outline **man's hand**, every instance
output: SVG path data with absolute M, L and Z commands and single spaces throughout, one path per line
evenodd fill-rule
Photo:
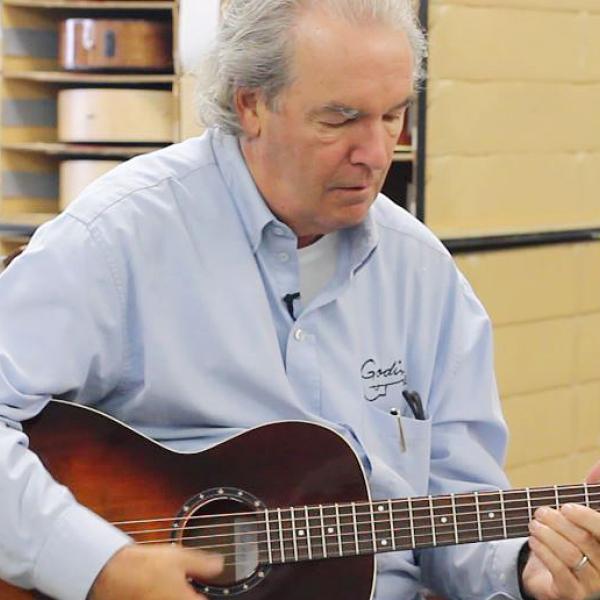
M 99 574 L 90 592 L 90 600 L 198 600 L 205 597 L 195 591 L 187 579 L 196 578 L 205 581 L 217 576 L 223 569 L 223 557 L 196 550 L 191 550 L 169 545 L 162 545 L 153 547 L 131 545 L 123 548 L 110 559 Z
M 531 549 L 531 554 L 523 572 L 523 583 L 526 593 L 538 600 L 583 600 L 595 592 L 600 592 L 600 513 L 583 506 L 568 504 L 558 510 L 547 508 L 538 509 L 530 526 L 529 544 Z M 595 465 L 586 479 L 588 483 L 600 482 L 600 462 Z

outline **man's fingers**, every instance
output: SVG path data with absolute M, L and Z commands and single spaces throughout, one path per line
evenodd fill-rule
M 558 597 L 565 595 L 568 597 L 581 597 L 582 591 L 582 586 L 573 573 L 552 551 L 549 547 L 535 537 L 530 537 L 528 541 L 531 550 L 535 555 L 546 567 L 552 576 L 555 588 L 558 593 Z
M 224 560 L 222 556 L 217 554 L 209 553 L 199 550 L 181 549 L 184 557 L 186 572 L 189 577 L 202 580 L 210 580 L 217 576 L 222 572 L 224 564 Z

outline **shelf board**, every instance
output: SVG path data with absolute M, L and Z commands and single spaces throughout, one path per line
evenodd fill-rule
M 0 216 L 0 237 L 6 238 L 12 236 L 29 236 L 42 224 L 57 216 L 57 213 L 23 213 L 16 215 L 8 215 Z
M 155 145 L 150 146 L 116 145 L 100 144 L 96 145 L 90 144 L 66 143 L 53 142 L 30 142 L 26 143 L 4 143 L 0 147 L 5 150 L 43 154 L 61 157 L 80 157 L 84 156 L 91 157 L 113 157 L 126 159 L 135 156 L 157 150 L 165 146 Z
M 415 158 L 415 153 L 411 150 L 395 150 L 393 156 L 393 162 L 414 162 Z
M 3 75 L 4 79 L 24 80 L 57 83 L 119 83 L 126 84 L 137 83 L 144 84 L 167 83 L 173 83 L 176 78 L 174 74 L 133 74 L 89 73 L 58 71 L 41 71 L 32 70 L 28 71 L 4 71 Z
M 3 0 L 4 6 L 12 6 L 34 8 L 82 9 L 93 10 L 113 10 L 117 9 L 140 10 L 169 10 L 173 9 L 176 1 L 162 0 L 107 0 L 103 1 L 97 0 Z

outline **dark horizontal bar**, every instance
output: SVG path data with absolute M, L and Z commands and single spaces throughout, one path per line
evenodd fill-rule
M 38 226 L 35 226 L 30 224 L 4 223 L 0 221 L 0 237 L 8 235 L 29 236 L 33 235 Z
M 471 252 L 504 250 L 524 247 L 592 241 L 600 241 L 600 228 L 570 230 L 502 235 L 492 235 L 488 236 L 442 239 L 443 243 L 452 254 L 457 254 Z

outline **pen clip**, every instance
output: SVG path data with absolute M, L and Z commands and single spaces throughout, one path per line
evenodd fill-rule
M 406 440 L 402 424 L 402 418 L 398 409 L 393 408 L 389 411 L 391 415 L 396 417 L 398 425 L 399 430 L 400 442 L 400 446 L 401 452 L 406 452 L 407 448 Z
M 406 389 L 402 391 L 402 394 L 410 408 L 416 420 L 425 420 L 425 414 L 423 406 L 422 401 L 418 392 L 414 391 L 408 391 Z

